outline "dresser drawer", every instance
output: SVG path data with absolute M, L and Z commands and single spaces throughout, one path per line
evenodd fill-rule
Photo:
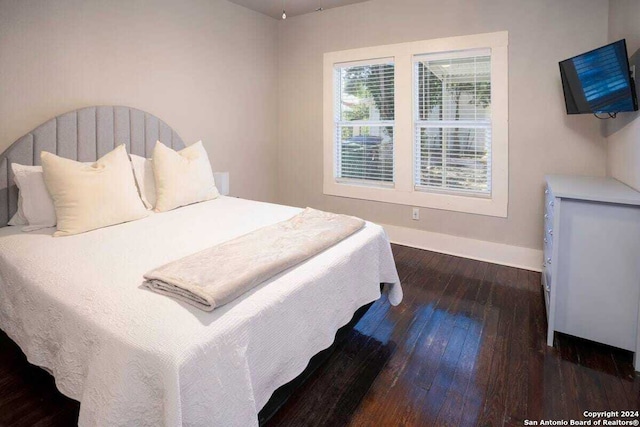
M 555 203 L 555 198 L 550 188 L 547 186 L 545 189 L 545 205 L 544 209 L 545 213 L 550 213 L 552 216 L 553 214 Z
M 549 214 L 549 216 L 553 216 L 555 209 L 555 198 L 552 197 L 550 198 L 547 197 L 545 200 L 545 213 Z
M 553 240 L 554 242 L 553 236 L 554 232 L 553 227 L 549 222 L 545 221 L 544 227 L 543 242 L 543 249 L 545 257 L 544 260 L 551 256 L 553 247 Z
M 543 286 L 547 292 L 550 291 L 551 285 L 551 280 L 553 268 L 552 258 L 553 258 L 552 246 L 551 242 L 553 241 L 549 238 L 545 237 L 549 243 L 544 245 L 543 250 L 543 257 L 542 276 L 541 281 L 542 279 Z
M 551 245 L 553 242 L 553 217 L 549 217 L 548 214 L 545 214 L 543 224 L 544 228 L 543 239 L 545 245 Z
M 555 199 L 550 188 L 547 186 L 545 189 L 545 198 L 544 219 L 543 223 L 544 227 L 543 240 L 543 258 L 542 281 L 546 292 L 548 292 L 550 288 L 551 275 L 553 252 L 553 236 L 554 232 L 553 228 L 554 218 L 554 211 Z
M 546 224 L 547 222 L 551 224 L 553 223 L 553 212 L 545 211 L 544 216 L 543 215 Z
M 554 210 L 555 200 L 551 191 L 548 187 L 545 190 L 545 196 L 544 219 L 543 223 L 544 227 L 544 232 L 543 236 L 545 252 L 549 248 L 551 248 L 553 243 L 553 234 L 554 214 Z M 549 253 L 551 252 L 549 249 Z
M 553 211 L 553 205 L 555 204 L 553 201 L 555 198 L 551 189 L 547 185 L 544 190 L 544 194 L 545 208 L 544 206 L 545 213 L 548 209 L 549 210 Z
M 547 269 L 550 270 L 551 268 L 551 261 L 553 256 L 552 245 L 552 240 L 546 237 L 545 238 L 545 243 L 543 247 L 543 270 Z
M 546 275 L 548 274 L 543 270 L 542 274 L 541 275 L 541 279 L 543 290 L 544 297 L 545 301 L 545 305 L 547 317 L 547 321 L 549 317 L 550 295 L 550 286 L 549 279 L 550 275 Z
M 547 264 L 545 260 L 541 274 L 541 278 L 543 286 L 546 290 L 550 290 L 551 286 L 552 269 L 550 264 Z

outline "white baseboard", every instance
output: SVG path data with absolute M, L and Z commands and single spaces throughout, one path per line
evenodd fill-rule
M 455 236 L 451 235 L 426 231 L 391 225 L 381 224 L 386 231 L 392 243 L 467 258 L 540 272 L 542 267 L 543 255 L 542 251 L 534 249 Z

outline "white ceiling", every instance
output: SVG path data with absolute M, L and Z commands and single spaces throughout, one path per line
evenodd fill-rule
M 325 9 L 333 8 L 366 1 L 369 0 L 283 0 L 256 0 L 228 0 L 234 3 L 264 14 L 272 17 L 276 19 L 281 19 L 283 7 L 283 3 L 287 14 L 287 18 L 312 12 L 321 7 Z

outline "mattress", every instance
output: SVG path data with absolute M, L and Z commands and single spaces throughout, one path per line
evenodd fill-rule
M 226 197 L 151 216 L 141 220 L 68 237 L 52 238 L 53 228 L 25 234 L 13 227 L 0 228 L 0 326 L 22 349 L 31 363 L 51 371 L 61 392 L 81 402 L 79 424 L 87 426 L 213 426 L 257 426 L 257 414 L 277 388 L 300 374 L 314 354 L 331 345 L 336 331 L 348 322 L 357 308 L 381 297 L 379 283 L 390 283 L 388 297 L 394 305 L 402 300 L 402 292 L 387 237 L 381 227 L 369 223 L 359 232 L 305 262 L 274 277 L 234 301 L 209 313 L 143 288 L 143 274 L 150 269 L 297 214 L 301 209 Z

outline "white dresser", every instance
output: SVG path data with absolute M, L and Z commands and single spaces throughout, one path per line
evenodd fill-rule
M 544 260 L 542 276 L 548 322 L 547 345 L 553 346 L 554 332 L 557 331 L 633 351 L 635 370 L 640 370 L 639 308 L 640 304 L 640 193 L 612 178 L 552 175 L 546 177 L 544 227 Z

